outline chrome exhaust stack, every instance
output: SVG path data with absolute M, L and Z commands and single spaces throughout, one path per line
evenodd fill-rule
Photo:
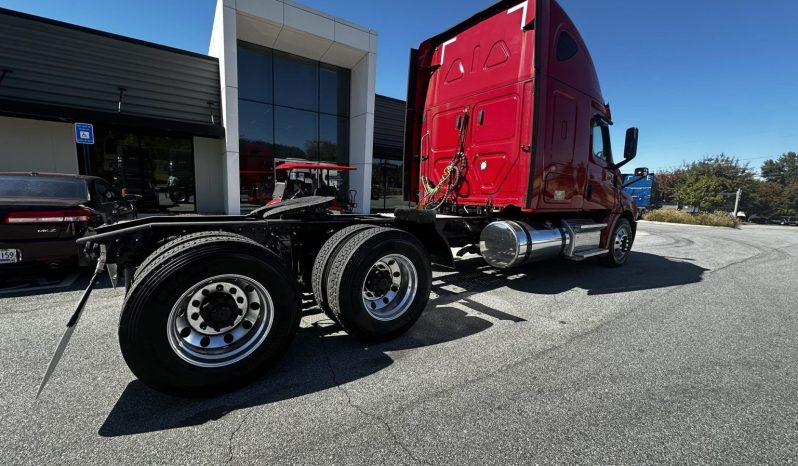
M 606 253 L 606 249 L 599 248 L 601 232 L 608 225 L 578 220 L 561 221 L 562 227 L 547 229 L 536 229 L 522 221 L 502 220 L 489 223 L 481 232 L 479 247 L 483 258 L 493 267 L 503 269 L 514 267 L 530 262 L 542 260 L 562 255 L 573 260 L 579 260 Z

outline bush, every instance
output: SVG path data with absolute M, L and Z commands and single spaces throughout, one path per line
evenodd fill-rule
M 732 215 L 726 212 L 720 212 L 693 214 L 681 211 L 660 209 L 648 212 L 644 216 L 644 220 L 672 223 L 700 225 L 718 226 L 723 227 L 735 228 L 739 225 L 739 221 Z

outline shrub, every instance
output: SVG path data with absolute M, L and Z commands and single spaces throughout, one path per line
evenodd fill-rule
M 691 214 L 683 211 L 661 209 L 648 212 L 643 216 L 645 220 L 673 223 L 686 224 L 715 226 L 735 228 L 739 225 L 739 221 L 732 215 L 726 212 L 721 211 L 710 213 Z

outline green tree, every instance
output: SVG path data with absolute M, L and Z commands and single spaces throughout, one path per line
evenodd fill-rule
M 765 161 L 760 170 L 762 178 L 770 182 L 775 182 L 784 186 L 798 182 L 798 155 L 794 152 L 787 152 L 775 160 L 771 159 Z
M 783 193 L 783 203 L 780 213 L 788 215 L 798 215 L 798 181 L 785 185 Z
M 712 156 L 708 156 L 701 160 L 686 164 L 674 172 L 672 181 L 673 185 L 672 190 L 678 203 L 685 205 L 690 205 L 706 211 L 724 209 L 730 210 L 734 202 L 733 196 L 739 188 L 744 192 L 740 205 L 741 210 L 746 210 L 754 204 L 755 199 L 752 194 L 757 183 L 752 169 L 747 163 L 741 164 L 738 159 L 722 154 Z
M 666 204 L 676 203 L 677 201 L 676 188 L 684 178 L 686 174 L 684 169 L 680 168 L 679 169 L 666 171 L 660 171 L 656 173 L 657 195 L 659 196 L 655 201 L 659 203 Z
M 709 156 L 697 162 L 693 162 L 685 168 L 688 174 L 695 174 L 701 176 L 715 176 L 723 191 L 735 191 L 739 188 L 744 188 L 753 184 L 754 180 L 754 173 L 748 163 L 741 164 L 738 159 L 721 154 L 714 156 Z
M 751 214 L 755 213 L 759 215 L 767 217 L 782 212 L 784 201 L 783 193 L 784 189 L 781 184 L 769 181 L 763 181 L 756 184 L 753 194 L 752 210 Z
M 702 174 L 695 172 L 690 172 L 685 176 L 675 188 L 675 193 L 677 198 L 681 204 L 694 206 L 701 210 L 706 211 L 717 208 L 724 201 L 724 197 L 720 194 L 723 192 L 723 181 L 716 176 L 711 174 Z

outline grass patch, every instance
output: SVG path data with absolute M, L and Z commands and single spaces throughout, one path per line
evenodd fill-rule
M 692 214 L 675 210 L 667 210 L 661 209 L 648 212 L 644 215 L 644 220 L 672 223 L 685 224 L 714 226 L 734 228 L 738 227 L 739 221 L 730 214 L 725 212 L 721 212 Z

